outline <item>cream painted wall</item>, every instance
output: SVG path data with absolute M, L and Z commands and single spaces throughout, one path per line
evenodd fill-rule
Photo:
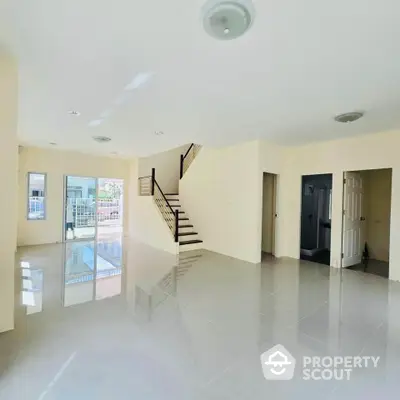
M 18 197 L 17 180 L 18 158 L 17 128 L 18 76 L 18 72 L 17 65 L 12 58 L 8 54 L 4 54 L 0 48 L 0 96 L 1 100 L 0 115 L 0 135 L 2 143 L 0 149 L 0 179 L 4 192 L 0 199 L 0 207 L 3 211 L 1 220 L 2 226 L 0 230 L 0 272 L 1 276 L 0 283 L 0 333 L 14 328 L 14 272 L 17 228 L 17 207 Z
M 144 176 L 151 175 L 152 168 L 156 168 L 156 179 L 164 193 L 177 193 L 178 191 L 180 174 L 180 158 L 181 154 L 185 154 L 190 145 L 188 144 L 163 152 L 144 158 L 139 158 L 139 176 Z
M 138 165 L 138 160 L 133 160 L 130 165 L 129 204 L 129 239 L 146 244 L 169 253 L 177 254 L 178 250 L 178 245 L 174 240 L 172 233 L 164 219 L 158 207 L 155 203 L 152 196 L 139 196 L 138 185 L 139 170 Z
M 398 152 L 400 145 L 400 132 L 383 133 L 333 141 L 286 149 L 284 152 L 285 162 L 279 181 L 279 196 L 278 205 L 280 217 L 278 221 L 279 227 L 277 237 L 280 256 L 299 257 L 300 230 L 301 188 L 301 176 L 307 174 L 333 173 L 332 207 L 331 256 L 331 266 L 339 267 L 341 259 L 342 200 L 343 196 L 343 172 L 368 169 L 393 168 L 390 239 L 390 279 L 400 280 L 400 248 L 397 244 L 400 240 L 400 159 Z M 263 159 L 267 159 L 267 154 L 263 154 Z
M 282 194 L 281 176 L 284 172 L 286 167 L 286 160 L 288 157 L 289 148 L 280 146 L 264 141 L 260 141 L 258 145 L 259 149 L 260 171 L 259 171 L 261 186 L 263 179 L 263 173 L 268 173 L 275 174 L 275 212 L 277 216 L 275 219 L 274 234 L 274 255 L 277 257 L 285 256 L 284 240 L 278 240 L 283 234 L 282 232 L 284 216 L 282 208 L 284 204 Z M 260 237 L 262 237 L 262 233 L 260 233 Z
M 30 147 L 24 147 L 20 153 L 19 160 L 19 175 L 18 179 L 19 185 L 18 226 L 18 246 L 61 242 L 63 230 L 63 194 L 64 176 L 69 175 L 124 179 L 125 188 L 124 193 L 124 225 L 127 226 L 129 209 L 128 204 L 129 161 L 121 159 L 94 156 L 75 152 L 42 149 Z M 27 221 L 27 176 L 28 172 L 47 173 L 46 220 L 42 221 Z
M 155 203 L 152 196 L 137 196 L 135 205 L 131 210 L 134 223 L 134 227 L 130 232 L 130 238 L 158 249 L 174 254 L 178 254 L 178 245 L 175 241 L 172 233 L 164 219 L 158 207 Z
M 370 258 L 389 262 L 390 232 L 390 219 L 391 197 L 391 177 L 392 173 L 391 169 L 379 169 L 377 170 L 363 171 L 363 176 L 365 180 L 365 197 L 364 202 L 365 210 L 364 214 L 366 218 L 366 240 L 368 244 Z
M 255 263 L 259 262 L 261 258 L 262 195 L 262 175 L 260 171 L 259 157 L 260 151 L 259 142 L 255 141 L 221 149 L 202 148 L 180 182 L 179 192 L 183 209 L 187 212 L 195 230 L 204 242 L 204 248 L 213 251 Z

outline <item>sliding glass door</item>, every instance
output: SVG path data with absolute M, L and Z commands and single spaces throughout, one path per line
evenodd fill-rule
M 96 237 L 97 223 L 97 178 L 73 176 L 67 176 L 65 183 L 65 194 L 64 233 L 64 239 L 68 241 L 72 240 L 87 239 L 93 239 Z
M 123 205 L 123 180 L 119 179 L 83 177 L 75 176 L 66 176 L 65 180 L 64 217 L 64 241 L 96 239 L 100 241 L 113 242 L 120 242 L 122 237 Z

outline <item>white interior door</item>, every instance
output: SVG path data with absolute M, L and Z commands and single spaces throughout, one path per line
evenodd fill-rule
M 363 212 L 364 190 L 362 177 L 360 172 L 345 172 L 344 191 L 343 227 L 342 262 L 342 267 L 346 267 L 358 264 L 362 261 L 363 241 Z

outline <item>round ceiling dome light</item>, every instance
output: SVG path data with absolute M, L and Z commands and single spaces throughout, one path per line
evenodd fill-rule
M 356 121 L 361 118 L 364 114 L 363 112 L 349 112 L 347 113 L 346 113 L 338 115 L 334 118 L 336 122 L 345 123 L 350 123 Z
M 207 33 L 213 37 L 220 40 L 229 40 L 234 39 L 244 34 L 250 27 L 254 18 L 254 9 L 250 0 L 214 1 L 216 0 L 211 0 L 204 5 L 203 12 L 203 26 Z
M 69 110 L 68 113 L 69 115 L 76 116 L 80 116 L 81 113 L 79 111 L 75 110 Z
M 93 140 L 94 140 L 99 143 L 103 143 L 110 142 L 111 140 L 111 138 L 104 136 L 93 136 Z

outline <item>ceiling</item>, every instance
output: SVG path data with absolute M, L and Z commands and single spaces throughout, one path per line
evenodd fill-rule
M 57 147 L 106 154 L 117 152 L 120 156 L 146 155 L 191 142 L 212 146 L 222 146 L 257 138 L 265 138 L 277 143 L 291 145 L 400 128 L 400 1 L 390 0 L 338 0 L 331 2 L 316 0 L 259 0 L 253 2 L 256 13 L 252 27 L 243 37 L 230 41 L 217 41 L 206 34 L 200 21 L 204 0 L 116 0 L 112 2 L 95 0 L 2 0 L 0 7 L 0 43 L 17 56 L 20 71 L 19 122 L 19 136 L 22 144 L 47 147 L 50 142 L 57 142 Z M 338 124 L 332 120 L 336 114 L 354 110 L 365 111 L 365 117 L 352 124 Z M 92 140 L 93 135 L 104 135 L 112 138 L 112 142 L 100 144 Z M 77 110 L 82 114 L 78 117 L 69 115 L 68 110 Z M 162 131 L 164 135 L 155 135 L 154 131 Z

